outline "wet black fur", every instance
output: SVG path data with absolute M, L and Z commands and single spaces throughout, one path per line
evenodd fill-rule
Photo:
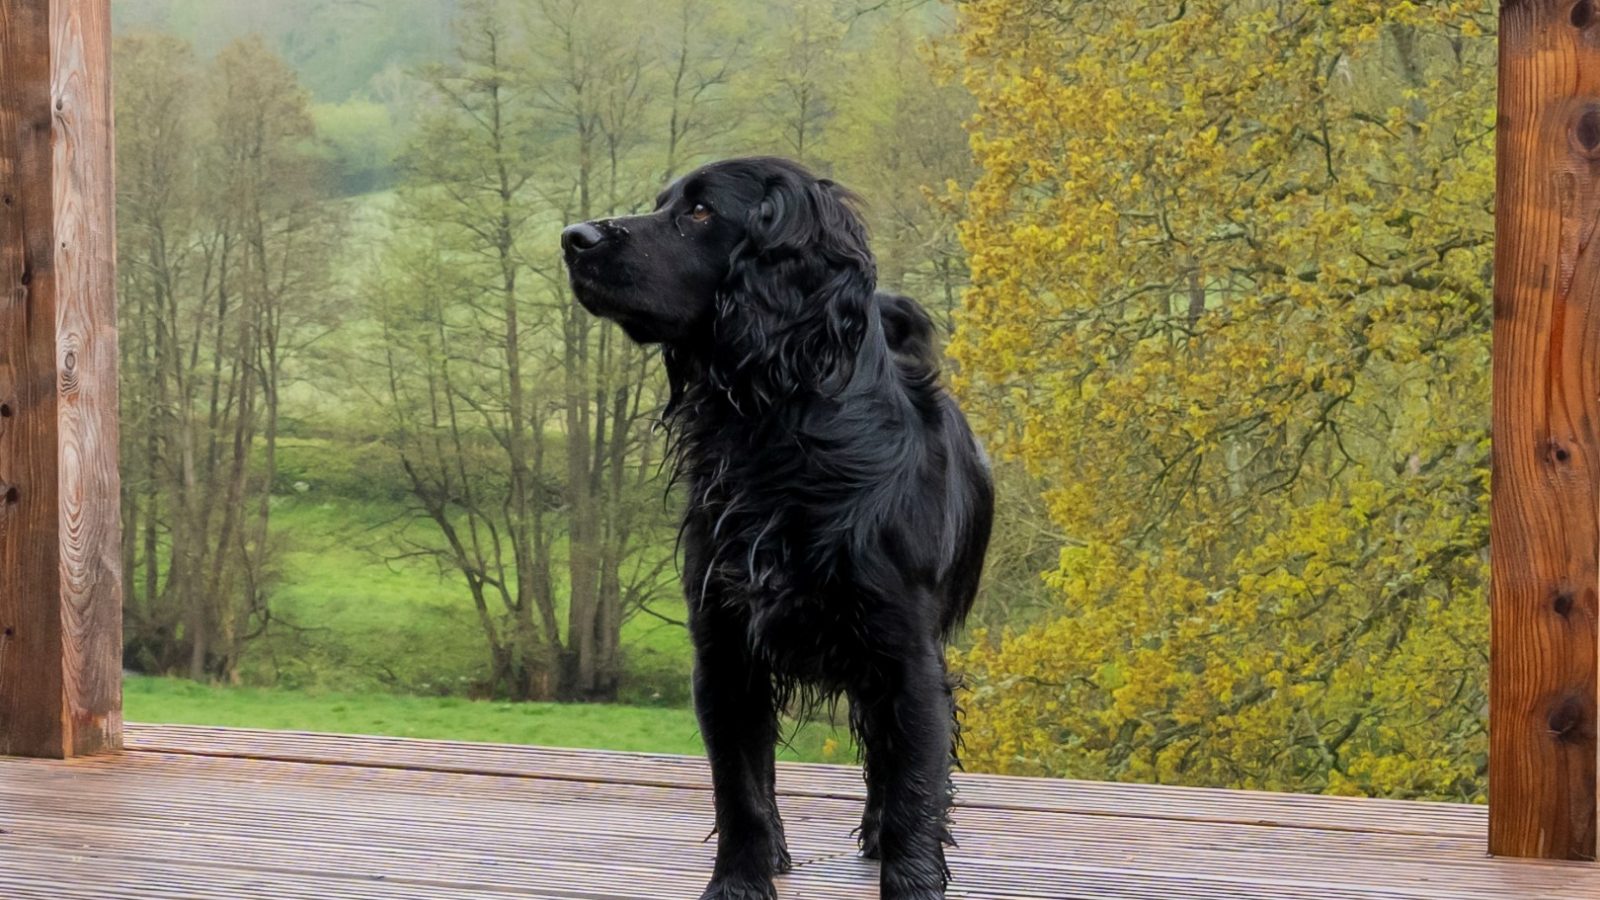
M 875 293 L 875 264 L 850 194 L 788 161 L 759 158 L 723 161 L 690 174 L 663 193 L 653 214 L 576 225 L 563 236 L 575 294 L 589 310 L 618 321 L 637 341 L 662 344 L 673 396 L 665 417 L 673 432 L 689 501 L 683 522 L 684 578 L 696 655 L 694 694 L 713 773 L 718 846 L 714 873 L 702 900 L 774 899 L 773 876 L 788 870 L 789 858 L 775 799 L 773 756 L 780 712 L 795 700 L 848 696 L 851 726 L 863 748 L 869 797 L 859 836 L 864 856 L 882 859 L 882 897 L 896 900 L 943 898 L 949 878 L 945 857 L 956 716 L 942 646 L 972 607 L 991 527 L 992 489 L 985 459 L 956 404 L 940 385 L 934 325 L 913 299 Z

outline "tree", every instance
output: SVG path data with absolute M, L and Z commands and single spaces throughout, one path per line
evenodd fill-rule
M 1041 478 L 1061 557 L 1047 577 L 1060 605 L 1046 622 L 983 636 L 958 661 L 973 685 L 966 736 L 972 763 L 992 770 L 1253 787 L 1471 799 L 1483 794 L 1489 286 L 1494 69 L 1493 6 L 1484 0 L 1431 4 L 1360 2 L 1317 4 L 1227 0 L 1018 3 L 978 0 L 960 12 L 965 82 L 978 101 L 971 139 L 981 173 L 967 195 L 962 234 L 973 272 L 954 349 L 966 398 L 999 451 Z
M 382 332 L 391 434 L 421 513 L 434 523 L 445 544 L 420 543 L 415 550 L 438 555 L 465 578 L 492 658 L 492 685 L 522 700 L 547 694 L 555 657 L 561 655 L 545 448 L 550 399 L 538 389 L 528 347 L 538 339 L 539 327 L 524 280 L 529 273 L 521 245 L 534 213 L 532 167 L 538 156 L 527 88 L 517 74 L 518 33 L 499 4 L 475 3 L 457 25 L 457 60 L 430 69 L 425 77 L 437 102 L 405 160 L 407 179 L 382 273 L 369 290 Z
M 846 30 L 833 0 L 801 0 L 785 6 L 775 25 L 776 41 L 764 47 L 762 63 L 772 81 L 754 84 L 764 130 L 764 143 L 772 145 L 774 150 L 804 164 L 815 164 L 824 127 L 834 115 L 836 79 L 839 69 L 837 62 Z
M 143 424 L 124 449 L 133 486 L 124 493 L 124 513 L 140 543 L 129 542 L 129 658 L 138 667 L 161 672 L 184 670 L 193 678 L 233 678 L 244 646 L 268 627 L 271 569 L 270 496 L 287 364 L 327 330 L 325 295 L 338 222 L 324 200 L 323 173 L 307 147 L 313 134 L 308 97 L 284 63 L 253 39 L 228 46 L 210 66 L 202 84 L 187 48 L 169 38 L 128 38 L 118 45 L 131 73 L 121 88 L 125 118 L 118 136 L 124 174 L 119 189 L 124 308 L 130 311 L 125 404 L 139 404 L 133 420 Z
M 930 39 L 925 26 L 902 15 L 889 18 L 865 35 L 860 46 L 846 51 L 838 66 L 845 73 L 832 90 L 837 116 L 818 142 L 819 154 L 832 174 L 848 185 L 858 185 L 870 192 L 865 208 L 879 265 L 879 285 L 918 297 L 946 326 L 950 325 L 965 283 L 966 259 L 957 234 L 959 208 L 949 195 L 949 186 L 971 183 L 976 174 L 962 125 L 971 113 L 971 98 L 961 85 L 939 80 L 950 74 L 948 38 Z
M 142 35 L 119 40 L 115 46 L 116 64 L 124 74 L 117 84 L 117 108 L 124 125 L 117 131 L 121 391 L 125 628 L 129 664 L 146 670 L 173 671 L 183 663 L 180 638 L 184 599 L 162 589 L 164 535 L 173 518 L 168 505 L 174 488 L 165 456 L 164 438 L 175 431 L 175 376 L 182 372 L 176 311 L 183 299 L 197 224 L 194 142 L 199 123 L 188 100 L 198 80 L 197 64 L 188 45 L 176 38 Z
M 707 156 L 707 151 L 737 131 L 743 122 L 743 111 L 730 100 L 728 88 L 744 59 L 747 48 L 730 23 L 709 0 L 676 0 L 670 21 L 672 27 L 658 37 L 663 65 L 667 107 L 666 160 L 661 182 L 669 183 L 682 173 L 686 161 Z
M 672 557 L 658 548 L 667 530 L 658 488 L 650 486 L 663 449 L 648 424 L 662 394 L 649 354 L 575 306 L 568 293 L 555 237 L 561 222 L 592 217 L 651 193 L 661 157 L 644 155 L 654 81 L 640 41 L 618 31 L 613 16 L 577 3 L 553 2 L 517 11 L 505 3 L 471 3 L 458 26 L 458 59 L 427 74 L 437 103 L 409 155 L 398 223 L 401 237 L 388 248 L 387 271 L 369 291 L 385 335 L 386 405 L 418 506 L 444 541 L 410 548 L 438 556 L 466 579 L 494 663 L 493 688 L 516 698 L 613 699 L 620 685 L 622 624 L 665 588 Z

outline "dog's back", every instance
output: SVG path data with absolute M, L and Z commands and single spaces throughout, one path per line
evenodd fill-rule
M 938 579 L 944 592 L 940 629 L 947 639 L 966 620 L 975 600 L 992 525 L 994 497 L 987 460 L 954 400 L 937 388 L 942 416 L 940 432 L 947 445 L 945 455 L 949 462 L 946 490 L 957 500 L 947 536 L 953 543 L 950 568 Z M 942 361 L 937 325 L 919 302 L 905 295 L 882 292 L 875 295 L 887 342 L 906 378 L 936 381 Z

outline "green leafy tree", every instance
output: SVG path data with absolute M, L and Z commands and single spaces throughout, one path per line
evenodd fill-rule
M 1488 346 L 1494 90 L 1493 4 L 1480 0 L 1311 4 L 1256 0 L 1049 2 L 978 0 L 961 7 L 962 79 L 978 101 L 970 135 L 980 174 L 965 196 L 964 240 L 973 276 L 954 349 L 966 398 L 999 452 L 1040 478 L 1060 557 L 1045 578 L 1058 603 L 1053 614 L 1027 627 L 986 632 L 957 660 L 971 682 L 967 741 L 973 764 L 1000 771 L 1264 788 L 1481 799 L 1485 744 Z
M 385 409 L 419 510 L 444 540 L 420 539 L 409 550 L 433 554 L 465 579 L 493 661 L 492 688 L 515 698 L 614 699 L 621 685 L 623 624 L 669 588 L 671 555 L 659 548 L 670 532 L 654 476 L 663 452 L 649 419 L 663 397 L 650 354 L 571 302 L 556 240 L 561 223 L 618 211 L 621 203 L 650 195 L 661 164 L 648 111 L 660 81 L 638 42 L 619 32 L 612 15 L 578 2 L 554 1 L 534 6 L 475 1 L 458 23 L 458 57 L 426 74 L 436 102 L 405 158 L 406 178 L 383 268 L 367 290 L 383 331 Z
M 313 130 L 308 97 L 284 62 L 254 40 L 229 45 L 203 70 L 184 43 L 168 37 L 123 38 L 116 48 L 127 75 L 120 83 L 119 247 L 124 324 L 124 404 L 142 426 L 123 450 L 130 481 L 123 498 L 128 536 L 128 657 L 139 668 L 203 678 L 234 678 L 246 644 L 269 626 L 274 549 L 270 534 L 270 495 L 288 364 L 325 333 L 330 324 L 325 294 L 340 233 L 338 217 L 326 202 L 325 174 L 311 150 Z

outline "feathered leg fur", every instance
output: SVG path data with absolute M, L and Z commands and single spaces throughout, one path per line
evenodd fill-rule
M 713 878 L 700 900 L 777 900 L 772 877 L 789 871 L 791 864 L 775 794 L 775 750 L 778 734 L 777 711 L 771 675 L 744 651 L 742 642 L 729 640 L 698 641 L 694 683 L 695 703 L 712 770 L 717 842 L 717 852 Z
M 863 747 L 868 783 L 868 802 L 860 833 L 863 855 L 881 860 L 881 895 L 884 900 L 933 900 L 944 897 L 950 874 L 944 855 L 944 845 L 952 842 L 949 819 L 952 754 L 955 727 L 952 696 L 941 649 L 931 643 L 904 657 L 884 660 L 885 669 L 873 684 L 855 692 L 852 722 Z

